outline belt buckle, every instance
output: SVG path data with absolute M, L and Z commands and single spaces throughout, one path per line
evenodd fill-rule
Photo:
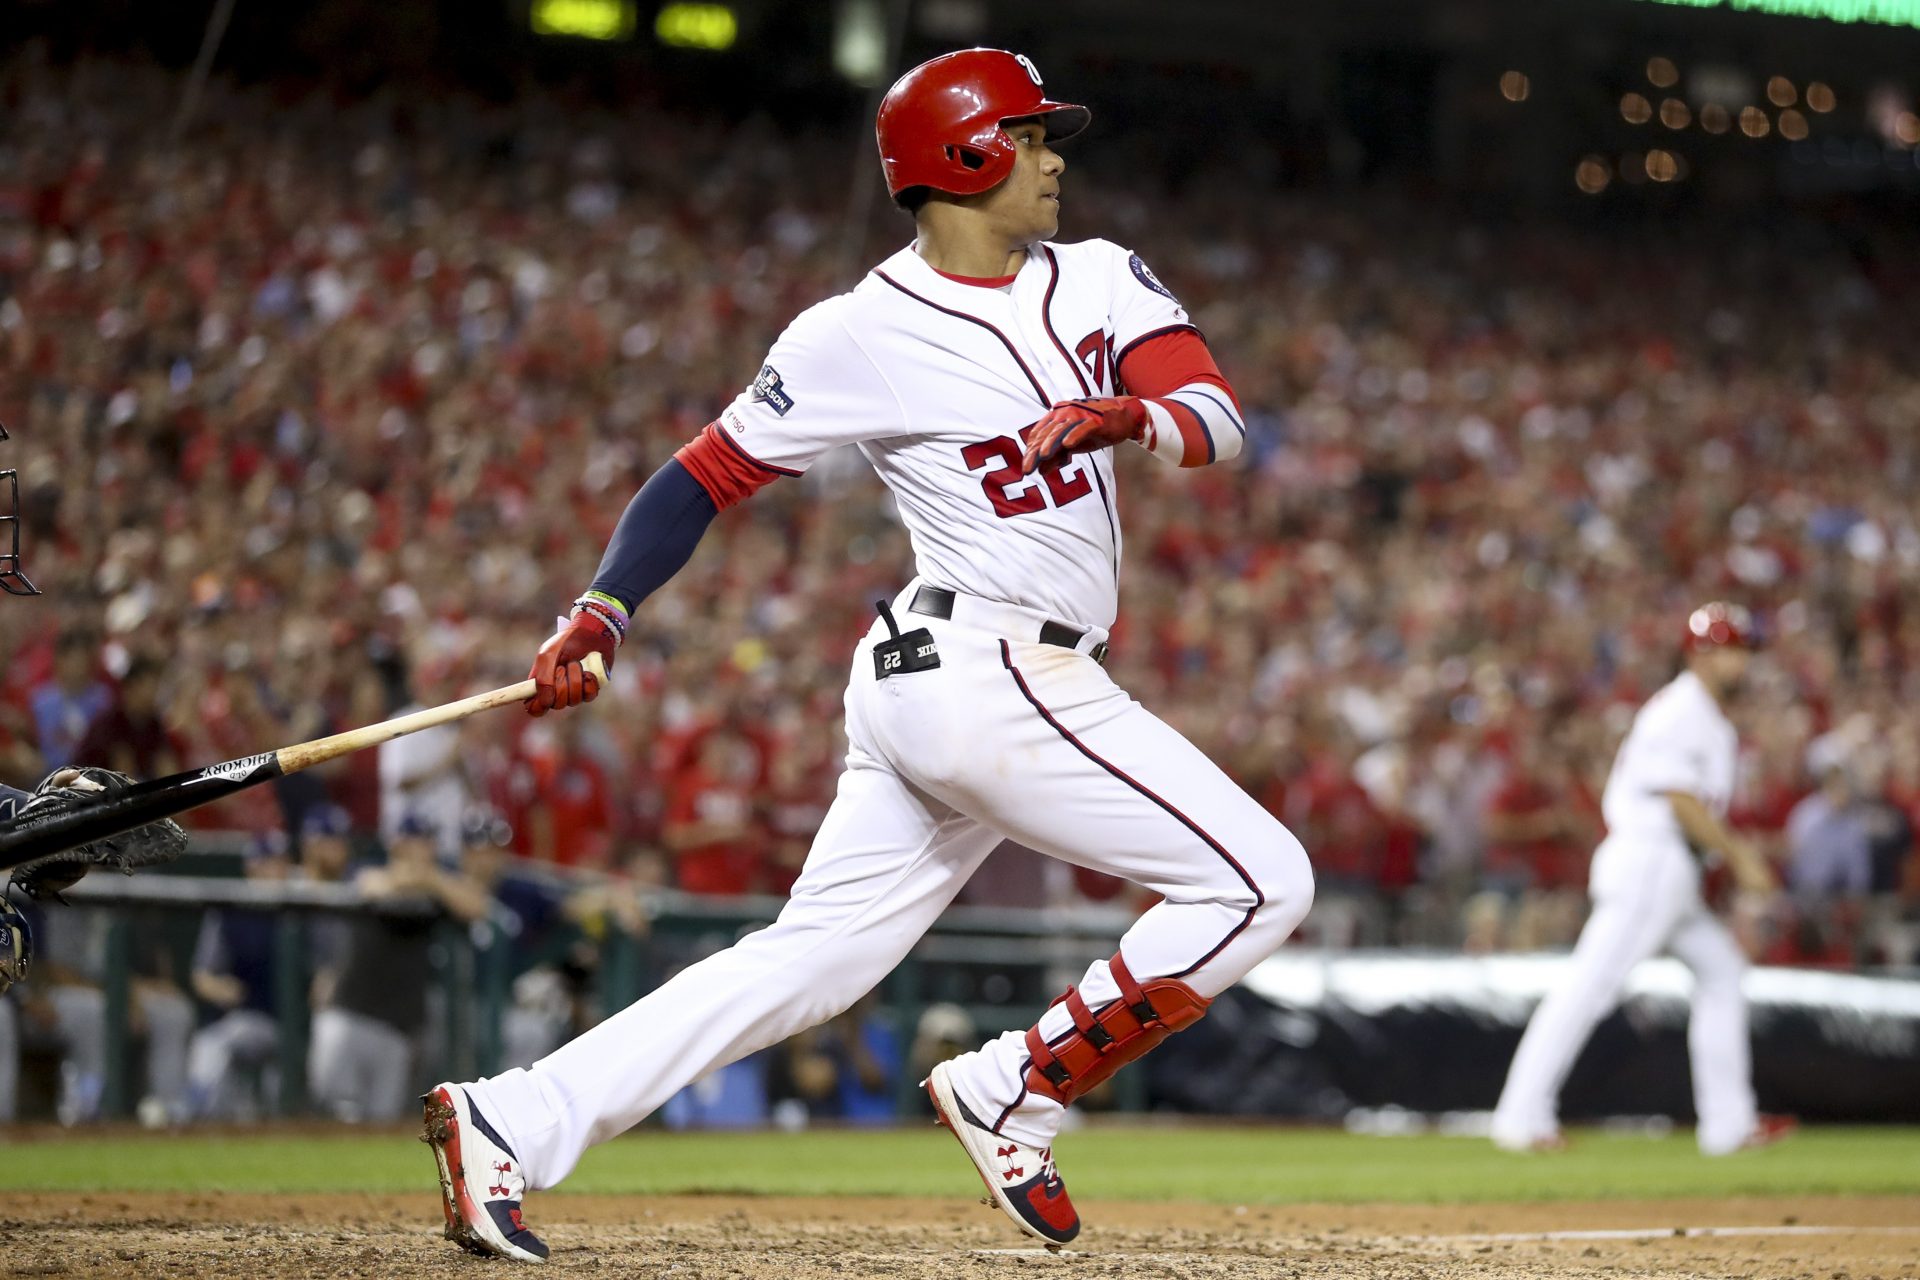
M 1108 654 L 1108 642 L 1103 641 L 1096 644 L 1089 652 L 1088 656 L 1097 664 L 1104 665 Z

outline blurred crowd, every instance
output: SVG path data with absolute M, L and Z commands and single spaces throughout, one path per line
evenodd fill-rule
M 1188 160 L 1172 188 L 1120 169 L 1129 149 L 1094 132 L 1067 153 L 1065 236 L 1103 235 L 1137 248 L 1189 307 L 1248 411 L 1243 462 L 1194 474 L 1123 459 L 1125 578 L 1110 670 L 1300 834 L 1321 879 L 1315 939 L 1519 948 L 1572 939 L 1607 766 L 1634 708 L 1677 670 L 1680 621 L 1704 598 L 1753 607 L 1767 640 L 1737 713 L 1745 746 L 1735 816 L 1777 859 L 1787 893 L 1743 908 L 1742 930 L 1761 959 L 1839 966 L 1915 963 L 1920 902 L 1920 430 L 1920 236 L 1862 209 L 1736 225 L 1703 218 L 1597 221 L 1438 206 L 1402 193 L 1287 191 L 1254 150 Z M 783 323 L 911 235 L 902 215 L 848 225 L 848 183 L 872 156 L 835 136 L 637 106 L 614 114 L 533 94 L 505 107 L 448 95 L 341 100 L 323 89 L 209 87 L 182 141 L 167 139 L 181 79 L 137 64 L 44 65 L 30 49 L 0 65 L 0 417 L 13 433 L 0 464 L 19 467 L 27 570 L 47 595 L 0 604 L 0 779 L 24 785 L 72 760 L 151 775 L 290 743 L 521 678 L 555 614 L 586 584 L 627 497 L 747 382 Z M 719 519 L 689 570 L 637 612 L 607 699 L 585 714 L 483 716 L 193 811 L 189 824 L 304 841 L 315 823 L 392 845 L 411 832 L 452 865 L 476 805 L 498 814 L 511 855 L 619 884 L 721 894 L 784 892 L 834 791 L 842 684 L 871 606 L 911 574 L 905 538 L 860 459 L 836 455 Z M 1132 890 L 1091 875 L 1013 873 L 975 887 L 986 902 L 1128 900 Z

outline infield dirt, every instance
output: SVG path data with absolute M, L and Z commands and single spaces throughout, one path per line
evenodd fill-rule
M 904 1280 L 984 1280 L 989 1277 L 1368 1277 L 1373 1280 L 1437 1277 L 1757 1277 L 1797 1280 L 1893 1280 L 1920 1277 L 1920 1201 L 1912 1197 L 1741 1198 L 1432 1207 L 1396 1205 L 1245 1207 L 1097 1202 L 1081 1205 L 1089 1224 L 1073 1247 L 1057 1255 L 1031 1248 L 998 1215 L 974 1203 L 911 1199 L 706 1196 L 649 1197 L 554 1194 L 530 1202 L 530 1219 L 555 1248 L 549 1272 L 707 1280 L 839 1280 L 867 1276 Z M 105 1193 L 12 1193 L 0 1218 L 0 1276 L 238 1278 L 503 1277 L 512 1264 L 469 1257 L 439 1237 L 439 1203 L 433 1195 L 374 1196 L 345 1190 L 336 1195 Z M 1625 1238 L 1487 1239 L 1500 1234 L 1627 1230 Z M 1679 1235 L 1689 1228 L 1738 1228 L 1741 1234 Z

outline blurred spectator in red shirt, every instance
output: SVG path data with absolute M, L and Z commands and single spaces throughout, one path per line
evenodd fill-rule
M 0 780 L 23 790 L 31 790 L 48 771 L 43 768 L 40 755 L 34 745 L 35 737 L 30 716 L 11 701 L 0 700 Z
M 761 807 L 761 823 L 768 838 L 762 884 L 764 892 L 786 894 L 804 866 L 814 838 L 830 804 L 839 770 L 834 730 L 822 721 L 807 719 L 791 737 L 771 753 Z
M 553 743 L 550 750 L 533 756 L 534 796 L 524 815 L 529 829 L 529 856 L 536 860 L 562 865 L 604 869 L 611 865 L 614 845 L 613 810 L 606 770 L 584 746 L 584 734 L 590 721 L 584 716 L 561 716 L 552 718 Z
M 1269 809 L 1277 798 L 1279 812 L 1308 850 L 1319 881 L 1328 887 L 1363 888 L 1376 882 L 1389 848 L 1389 822 L 1354 776 L 1349 752 L 1330 745 L 1325 752 L 1310 755 L 1306 769 L 1269 794 Z
M 134 658 L 120 684 L 116 699 L 93 721 L 74 758 L 90 764 L 97 764 L 140 779 L 150 779 L 175 773 L 184 768 L 181 739 L 167 726 L 160 695 L 162 668 L 160 662 L 148 657 Z
M 1565 753 L 1548 738 L 1537 743 L 1533 762 L 1510 759 L 1505 779 L 1489 798 L 1483 820 L 1487 841 L 1482 880 L 1488 886 L 1514 892 L 1527 888 L 1583 887 L 1588 860 L 1599 833 L 1593 800 L 1569 768 Z
M 761 833 L 755 820 L 755 782 L 758 756 L 749 740 L 724 726 L 705 734 L 694 766 L 680 773 L 671 787 L 662 840 L 674 859 L 676 885 L 687 891 L 706 894 L 739 894 L 752 891 L 764 882 Z

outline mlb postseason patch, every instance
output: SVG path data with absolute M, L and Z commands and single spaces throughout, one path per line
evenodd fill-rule
M 769 404 L 778 416 L 784 416 L 793 407 L 794 399 L 783 389 L 782 378 L 770 364 L 763 366 L 751 385 L 751 399 Z
M 1132 272 L 1142 285 L 1178 304 L 1178 300 L 1158 279 L 1137 253 L 1132 253 L 1129 264 Z

